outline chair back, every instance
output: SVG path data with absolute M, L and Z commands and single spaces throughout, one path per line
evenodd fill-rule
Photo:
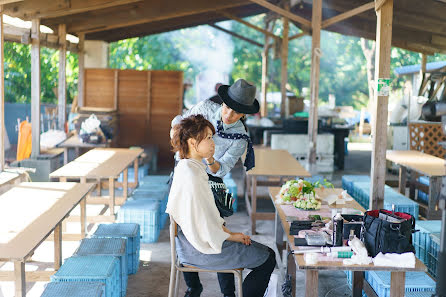
M 175 239 L 178 234 L 178 226 L 177 224 L 171 215 L 169 215 L 170 219 L 170 236 L 171 254 L 171 263 L 176 263 L 177 259 L 176 252 L 176 246 Z

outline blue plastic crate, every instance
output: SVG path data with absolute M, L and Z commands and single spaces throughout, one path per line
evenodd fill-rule
M 441 220 L 432 220 L 430 221 L 416 221 L 416 225 L 415 229 L 420 231 L 414 233 L 412 236 L 413 242 L 414 248 L 415 246 L 416 255 L 424 264 L 428 266 L 428 253 L 431 243 L 430 233 L 437 233 L 441 231 Z
M 428 272 L 433 276 L 431 277 L 437 278 L 438 255 L 440 244 L 440 233 L 434 233 L 430 234 L 431 241 L 430 246 L 428 253 Z
M 41 297 L 105 297 L 105 287 L 103 283 L 97 282 L 76 282 L 51 282 L 46 285 Z
M 370 182 L 370 177 L 366 175 L 344 175 L 342 178 L 342 188 L 345 190 L 347 190 L 348 194 L 352 195 L 352 190 L 353 182 Z
M 51 276 L 51 281 L 56 282 L 70 282 L 74 281 L 79 282 L 79 281 L 92 282 L 96 281 L 105 284 L 105 297 L 121 297 L 120 264 L 118 258 L 111 256 L 75 256 L 67 259 L 55 274 Z
M 412 215 L 417 219 L 419 214 L 419 208 L 418 203 L 415 202 L 394 190 L 390 186 L 385 185 L 384 202 L 384 209 L 392 210 L 392 205 L 395 205 L 395 211 L 408 213 Z M 369 182 L 354 182 L 353 184 L 355 189 L 354 193 L 357 197 L 353 196 L 364 208 L 368 209 L 369 206 L 370 184 Z
M 417 292 L 421 291 L 428 292 L 434 292 L 436 287 L 435 281 L 430 278 L 426 273 L 422 272 L 405 272 L 405 292 Z M 390 297 L 390 289 L 391 273 L 388 271 L 369 271 L 365 276 L 365 278 L 369 283 L 379 297 Z
M 144 177 L 148 175 L 149 168 L 149 164 L 145 164 L 141 166 L 138 166 L 138 181 L 139 181 Z M 128 182 L 134 182 L 135 180 L 134 167 L 129 167 L 128 170 Z M 122 182 L 123 180 L 123 172 L 119 175 L 118 180 L 118 182 Z
M 115 223 L 113 224 L 100 224 L 95 232 L 92 236 L 95 238 L 123 238 L 127 239 L 126 244 L 126 250 L 128 258 L 127 265 L 127 274 L 133 274 L 137 272 L 139 266 L 140 244 L 140 228 L 139 224 L 129 223 Z
M 154 200 L 142 199 L 136 200 L 127 200 L 125 204 L 121 206 L 117 216 L 117 221 L 121 223 L 135 223 L 140 225 L 141 242 L 148 243 L 152 243 L 157 241 L 160 233 L 161 227 L 160 209 L 161 205 L 159 201 Z
M 168 193 L 169 189 L 169 185 L 165 183 L 159 183 L 155 184 L 149 183 L 143 183 L 145 184 L 141 184 L 134 190 L 141 192 L 141 191 L 156 192 L 161 192 Z
M 233 199 L 233 202 L 232 207 L 234 212 L 237 212 L 238 202 L 237 190 L 237 186 L 235 182 L 232 178 L 228 177 L 224 177 L 223 181 L 229 191 L 232 195 Z
M 87 238 L 82 240 L 80 245 L 73 255 L 77 256 L 98 255 L 108 255 L 118 257 L 120 262 L 121 284 L 122 293 L 121 296 L 126 296 L 127 283 L 128 279 L 127 272 L 127 261 L 128 257 L 126 251 L 126 239 L 120 238 Z
M 160 204 L 159 212 L 160 224 L 160 230 L 163 229 L 169 215 L 165 212 L 167 207 L 168 197 L 168 193 L 167 188 L 165 191 L 161 191 L 141 189 L 138 188 L 138 189 L 133 192 L 129 199 L 134 200 L 143 199 L 154 200 L 159 202 Z
M 168 184 L 168 183 L 170 179 L 170 175 L 146 175 L 148 176 L 144 176 L 140 181 L 141 186 L 142 185 L 149 184 Z
M 428 193 L 426 193 L 420 190 L 418 190 L 418 199 L 423 202 L 427 204 L 428 204 L 429 198 L 429 197 Z M 429 186 L 429 177 L 425 176 L 420 176 L 418 179 L 419 182 L 424 185 Z

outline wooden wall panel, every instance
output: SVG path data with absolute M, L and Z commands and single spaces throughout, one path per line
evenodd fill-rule
M 171 152 L 169 131 L 170 133 L 170 122 L 175 116 L 181 113 L 183 102 L 182 103 L 183 83 L 183 73 L 176 71 L 152 71 L 151 76 L 151 103 L 150 134 L 152 139 L 155 139 L 159 147 L 160 155 L 159 153 L 160 161 L 164 164 L 173 164 L 173 153 Z
M 84 106 L 93 107 L 114 108 L 115 79 L 115 70 L 111 69 L 85 69 L 85 92 L 84 90 L 85 97 Z
M 149 71 L 102 69 L 85 69 L 85 106 L 92 107 L 104 107 L 113 108 L 116 104 L 119 115 L 119 125 L 118 146 L 125 147 L 139 145 L 156 144 L 159 149 L 159 167 L 173 167 L 173 155 L 171 151 L 169 134 L 171 121 L 176 115 L 180 114 L 182 109 L 183 81 L 183 73 L 179 71 Z

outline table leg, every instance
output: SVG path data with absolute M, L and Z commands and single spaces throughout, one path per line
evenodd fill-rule
M 410 181 L 409 192 L 409 196 L 411 199 L 415 199 L 415 185 L 417 177 L 417 173 L 413 170 L 411 170 L 410 175 Z
M 57 270 L 61 267 L 62 263 L 62 234 L 61 223 L 58 223 L 55 228 L 54 231 L 54 269 Z
M 391 274 L 391 282 L 390 293 L 390 297 L 404 297 L 405 295 L 405 272 L 403 271 L 392 271 Z
M 318 297 L 318 270 L 306 270 L 305 273 L 305 297 Z
M 64 150 L 64 164 L 65 166 L 68 162 L 68 148 L 65 147 Z
M 134 179 L 135 189 L 138 185 L 138 168 L 139 170 L 138 158 L 134 160 Z
M 249 216 L 251 215 L 250 212 L 250 203 L 249 196 L 251 189 L 250 181 L 250 177 L 246 174 L 245 175 L 245 192 L 244 190 L 245 196 L 245 200 L 247 212 Z
M 80 202 L 80 217 L 81 233 L 81 237 L 82 239 L 85 238 L 87 232 L 86 231 L 86 197 L 84 197 Z
M 279 253 L 280 259 L 282 259 L 283 252 L 284 248 L 284 242 L 283 237 L 284 233 L 280 218 L 277 209 L 275 212 L 275 236 L 276 246 Z
M 124 199 L 127 199 L 128 193 L 128 168 L 126 168 L 125 170 L 124 168 L 123 175 L 123 195 Z M 136 174 L 135 175 L 136 177 Z
M 110 198 L 109 204 L 110 214 L 112 217 L 115 213 L 114 211 L 115 199 L 115 184 L 114 186 L 115 181 L 113 177 L 110 177 L 109 180 L 109 200 Z
M 439 219 L 441 215 L 439 213 L 437 205 L 441 188 L 441 177 L 429 177 L 429 201 L 428 206 L 427 219 L 435 219 L 433 218 Z
M 256 192 L 257 180 L 256 176 L 252 176 L 251 195 L 251 204 L 252 208 L 251 211 L 251 227 L 252 235 L 255 235 L 256 233 L 256 207 L 257 201 Z
M 406 186 L 407 172 L 406 167 L 402 166 L 400 166 L 399 171 L 399 192 L 404 195 L 405 195 L 406 190 Z
M 290 254 L 290 249 L 288 245 L 287 246 L 287 256 L 288 254 L 286 261 L 287 259 L 286 268 L 286 274 L 290 275 L 291 279 L 291 296 L 296 296 L 296 272 L 297 266 L 296 268 L 295 258 L 294 254 Z
M 362 297 L 362 294 L 364 282 L 364 272 L 362 271 L 352 271 L 352 297 Z
M 25 269 L 25 262 L 17 261 L 18 262 L 14 262 L 14 272 L 15 292 L 15 297 L 25 297 L 26 295 L 26 290 Z

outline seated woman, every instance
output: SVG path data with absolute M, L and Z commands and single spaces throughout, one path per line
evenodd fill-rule
M 181 159 L 175 169 L 166 212 L 170 214 L 180 227 L 176 240 L 177 252 L 180 262 L 185 265 L 189 265 L 205 269 L 214 269 L 219 270 L 241 268 L 247 268 L 252 270 L 245 279 L 243 283 L 243 291 L 244 297 L 256 297 L 263 296 L 276 263 L 274 250 L 252 240 L 248 236 L 242 233 L 232 233 L 224 225 L 225 221 L 221 217 L 215 204 L 213 195 L 208 184 L 208 176 L 202 160 L 213 156 L 215 148 L 213 140 L 214 126 L 201 115 L 195 115 L 184 119 L 174 127 L 174 133 L 171 141 L 174 151 L 178 151 Z

